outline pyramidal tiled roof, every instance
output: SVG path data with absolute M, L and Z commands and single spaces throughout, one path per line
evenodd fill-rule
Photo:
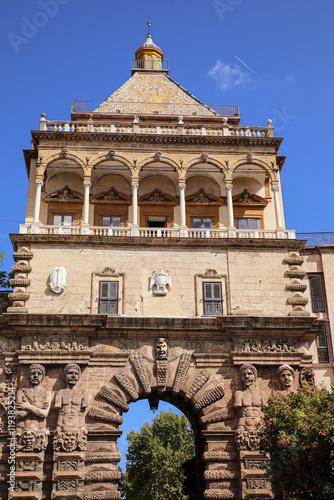
M 208 116 L 217 116 L 216 112 L 212 110 L 176 82 L 164 72 L 137 72 L 109 97 L 93 111 L 103 113 L 140 114 L 159 114 L 183 116 L 191 115 Z

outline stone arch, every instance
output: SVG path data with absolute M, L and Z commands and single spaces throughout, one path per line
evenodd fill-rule
M 225 180 L 226 174 L 226 168 L 222 163 L 206 154 L 202 154 L 201 156 L 190 161 L 184 168 L 186 170 L 186 174 L 188 174 L 189 170 L 199 164 L 203 164 L 213 166 L 216 170 L 217 168 L 217 173 L 222 173 L 223 175 L 223 180 Z M 202 172 L 205 173 L 205 170 Z
M 138 163 L 137 167 L 138 167 L 142 170 L 149 165 L 155 163 L 161 163 L 167 165 L 168 165 L 172 168 L 174 172 L 176 172 L 180 169 L 180 165 L 175 161 L 163 155 L 159 152 L 156 152 L 155 154 L 146 158 Z M 157 171 L 159 171 L 159 167 L 157 165 Z
M 79 156 L 73 154 L 69 152 L 63 148 L 63 150 L 58 153 L 48 157 L 36 170 L 36 175 L 43 176 L 46 171 L 48 167 L 52 167 L 54 162 L 61 160 L 62 162 L 69 161 L 73 162 L 74 166 L 78 166 L 82 168 L 82 172 L 84 175 L 87 168 L 86 166 Z
M 110 150 L 107 154 L 100 156 L 94 161 L 93 166 L 92 164 L 93 169 L 95 168 L 102 163 L 111 160 L 116 161 L 127 167 L 131 173 L 133 166 L 129 160 L 122 155 L 121 155 L 113 150 Z
M 221 442 L 227 440 L 227 436 L 220 432 L 221 426 L 217 425 L 227 418 L 234 418 L 234 409 L 226 408 L 222 378 L 211 370 L 204 369 L 197 367 L 193 354 L 188 351 L 180 351 L 173 358 L 154 359 L 149 350 L 133 351 L 129 356 L 124 368 L 116 368 L 107 382 L 102 384 L 92 401 L 88 411 L 88 432 L 95 427 L 96 422 L 109 425 L 113 430 L 115 445 L 113 449 L 117 452 L 117 438 L 120 434 L 117 427 L 123 422 L 122 413 L 128 411 L 129 404 L 140 399 L 148 399 L 153 396 L 173 404 L 186 415 L 194 431 L 195 437 L 197 483 L 198 499 L 207 498 L 230 498 L 230 491 L 224 489 L 223 481 L 227 479 L 233 481 L 239 477 L 234 465 L 238 459 L 236 451 L 230 451 L 233 444 L 233 437 L 227 452 L 216 452 L 217 444 L 221 447 Z M 96 485 L 98 491 L 103 491 L 99 488 L 111 488 L 116 489 L 117 480 L 113 479 L 109 485 Z M 211 482 L 215 482 L 215 488 L 210 487 Z M 115 461 L 115 472 L 117 467 Z
M 248 157 L 237 160 L 230 168 L 231 174 L 231 178 L 233 179 L 234 172 L 240 167 L 244 165 L 251 165 L 256 166 L 264 170 L 270 178 L 271 182 L 276 181 L 278 179 L 277 175 L 267 163 L 262 160 L 259 159 L 247 158 Z

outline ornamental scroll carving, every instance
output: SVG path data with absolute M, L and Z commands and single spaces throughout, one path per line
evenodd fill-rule
M 296 352 L 296 341 L 291 339 L 285 339 L 253 338 L 234 338 L 233 341 L 234 347 L 234 351 L 241 352 Z

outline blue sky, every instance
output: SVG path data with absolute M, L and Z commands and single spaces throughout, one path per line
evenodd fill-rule
M 106 0 L 12 0 L 1 2 L 0 10 L 2 111 L 0 120 L 2 144 L 1 150 L 2 186 L 0 221 L 0 251 L 8 254 L 4 268 L 8 270 L 13 263 L 11 256 L 12 250 L 8 232 L 18 232 L 18 224 L 24 222 L 27 189 L 28 185 L 22 150 L 30 147 L 30 130 L 39 128 L 40 113 L 45 112 L 48 119 L 70 119 L 71 100 L 103 100 L 131 76 L 131 63 L 135 51 L 145 40 L 147 21 L 152 21 L 152 39 L 161 47 L 170 63 L 170 76 L 207 104 L 236 104 L 240 106 L 241 124 L 265 126 L 268 118 L 272 118 L 276 136 L 285 138 L 280 150 L 287 158 L 282 174 L 286 227 L 301 232 L 333 231 L 333 215 L 332 186 L 334 178 L 332 163 L 333 109 L 333 91 L 334 5 L 333 1 L 295 0 L 187 0 L 163 2 L 158 0 L 129 0 L 121 2 Z M 140 423 L 153 415 L 139 417 L 138 409 L 135 421 Z

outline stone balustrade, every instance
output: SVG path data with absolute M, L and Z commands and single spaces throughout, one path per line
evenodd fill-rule
M 172 125 L 167 125 L 145 124 L 135 121 L 131 124 L 103 122 L 99 122 L 91 120 L 85 121 L 51 121 L 41 118 L 40 123 L 40 130 L 54 132 L 81 132 L 104 133 L 132 134 L 169 135 L 178 135 L 221 136 L 244 137 L 273 137 L 273 128 L 269 119 L 267 127 L 257 127 L 228 125 L 227 121 L 222 121 L 222 125 L 211 125 L 201 126 L 184 124 L 181 120 L 178 124 Z
M 205 238 L 209 239 L 226 238 L 235 238 L 240 239 L 244 238 L 253 239 L 295 239 L 295 231 L 283 229 L 263 230 L 213 229 L 173 228 L 151 228 L 130 226 L 130 227 L 83 226 L 71 226 L 67 225 L 59 226 L 31 224 L 20 225 L 20 234 L 68 235 L 84 235 L 112 237 L 126 237 L 163 238 L 175 238 L 184 237 L 200 239 Z

